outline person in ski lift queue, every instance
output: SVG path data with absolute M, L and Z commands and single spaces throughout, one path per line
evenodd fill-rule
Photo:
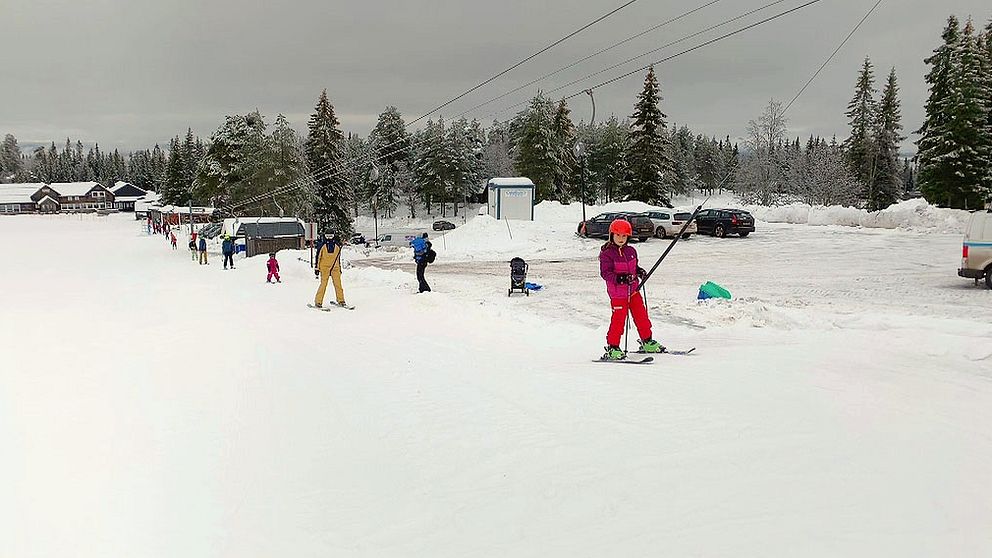
M 322 233 L 316 247 L 317 259 L 314 271 L 320 278 L 320 284 L 314 299 L 315 308 L 321 308 L 329 279 L 332 280 L 335 292 L 336 302 L 339 306 L 346 306 L 345 298 L 341 280 L 341 264 L 340 260 L 341 246 L 334 234 L 327 235 Z
M 609 226 L 609 239 L 603 246 L 599 257 L 601 276 L 605 281 L 608 294 L 611 300 L 612 314 L 610 325 L 607 334 L 607 343 L 605 359 L 614 360 L 624 359 L 626 355 L 619 345 L 624 330 L 628 312 L 632 317 L 639 336 L 640 349 L 644 352 L 651 353 L 663 352 L 665 348 L 652 338 L 651 324 L 639 289 L 641 280 L 646 274 L 645 270 L 639 267 L 636 250 L 627 244 L 632 232 L 632 225 L 624 219 L 615 219 Z
M 414 251 L 414 259 L 417 265 L 416 270 L 416 275 L 419 285 L 417 293 L 430 292 L 431 289 L 425 278 L 425 271 L 429 263 L 429 253 L 432 249 L 432 244 L 428 239 L 428 233 L 424 232 L 421 237 L 411 241 L 411 245 Z

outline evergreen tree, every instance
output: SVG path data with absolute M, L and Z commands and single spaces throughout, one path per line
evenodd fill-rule
M 555 187 L 555 199 L 566 202 L 578 197 L 577 179 L 578 163 L 575 157 L 574 150 L 577 136 L 575 127 L 571 119 L 569 110 L 566 101 L 562 98 L 556 109 L 551 124 L 554 141 L 554 152 L 553 183 Z
M 377 211 L 382 208 L 388 216 L 397 205 L 401 192 L 400 168 L 411 159 L 410 138 L 400 111 L 395 106 L 387 106 L 379 116 L 377 124 L 370 134 L 369 142 L 380 170 L 380 177 L 373 193 L 377 202 Z
M 951 207 L 970 209 L 983 207 L 992 191 L 992 136 L 989 132 L 988 113 L 989 98 L 988 77 L 982 73 L 986 53 L 980 44 L 970 19 L 963 31 L 957 31 L 956 22 L 952 17 L 944 34 L 944 49 L 950 51 L 945 82 L 940 89 L 945 92 L 945 98 L 928 105 L 927 117 L 920 143 L 920 163 L 919 178 L 921 189 L 928 200 Z M 933 72 L 944 59 L 935 59 Z M 931 82 L 931 98 L 936 87 Z
M 308 134 L 304 144 L 304 152 L 307 165 L 316 184 L 315 191 L 314 210 L 321 227 L 326 230 L 349 236 L 352 231 L 352 219 L 348 210 L 351 204 L 350 192 L 346 181 L 341 178 L 341 165 L 344 146 L 344 136 L 338 127 L 339 122 L 324 89 L 320 95 L 308 123 Z
M 935 50 L 925 61 L 931 68 L 925 79 L 929 89 L 929 95 L 925 105 L 925 116 L 924 123 L 918 131 L 920 138 L 917 142 L 919 167 L 918 182 L 925 198 L 932 203 L 955 207 L 964 207 L 963 199 L 952 191 L 951 169 L 945 163 L 946 156 L 955 148 L 949 142 L 947 126 L 950 112 L 948 106 L 950 96 L 952 55 L 957 50 L 960 39 L 960 29 L 958 19 L 951 14 L 942 35 L 943 44 Z
M 669 205 L 669 198 L 674 190 L 675 176 L 671 154 L 671 145 L 666 133 L 665 114 L 661 112 L 659 105 L 661 98 L 660 87 L 652 66 L 645 78 L 643 91 L 639 94 L 631 120 L 630 147 L 627 157 L 630 179 L 629 193 L 626 199 L 638 200 L 653 204 Z
M 164 189 L 167 164 L 167 160 L 165 152 L 156 143 L 151 152 L 150 161 L 150 165 L 151 181 L 150 186 L 155 192 L 160 192 Z
M 514 171 L 512 159 L 510 155 L 511 147 L 510 128 L 509 124 L 494 121 L 492 126 L 487 131 L 486 145 L 483 149 L 482 158 L 483 174 L 485 178 L 502 177 L 510 177 Z
M 853 174 L 862 185 L 864 199 L 871 205 L 872 192 L 876 182 L 878 149 L 875 134 L 877 127 L 878 105 L 874 98 L 875 93 L 873 68 L 870 59 L 866 57 L 856 83 L 854 96 L 848 105 L 846 115 L 849 119 L 851 134 L 844 144 Z
M 876 169 L 874 173 L 874 181 L 867 202 L 868 211 L 881 210 L 896 202 L 900 196 L 902 188 L 902 180 L 899 162 L 899 144 L 906 138 L 899 133 L 902 128 L 897 80 L 895 68 L 891 69 L 880 102 L 875 134 L 876 140 Z
M 428 121 L 427 125 L 418 133 L 415 142 L 418 147 L 413 163 L 413 177 L 423 201 L 427 208 L 427 213 L 431 214 L 431 204 L 436 201 L 444 204 L 446 187 L 448 180 L 448 167 L 446 157 L 445 138 L 446 134 L 443 120 L 439 119 L 438 122 Z
M 186 166 L 183 160 L 183 151 L 178 135 L 170 140 L 169 154 L 164 176 L 164 181 L 160 192 L 162 201 L 167 204 L 184 205 L 190 203 L 190 188 L 186 182 L 185 171 Z
M 6 134 L 0 151 L 0 172 L 7 174 L 15 174 L 21 171 L 23 166 L 21 158 L 21 152 L 16 139 L 12 134 Z
M 620 122 L 615 116 L 611 116 L 595 133 L 593 141 L 587 142 L 588 150 L 587 162 L 589 181 L 594 187 L 587 190 L 587 203 L 595 202 L 596 192 L 607 202 L 630 198 L 629 167 L 627 157 L 630 150 L 630 126 L 625 122 Z
M 446 135 L 445 147 L 447 158 L 447 174 L 450 184 L 452 201 L 454 202 L 454 215 L 458 215 L 458 205 L 468 197 L 478 191 L 482 171 L 481 158 L 483 142 L 483 133 L 477 121 L 469 123 L 466 119 L 462 118 L 451 123 Z
M 210 146 L 198 164 L 196 179 L 192 185 L 186 181 L 186 164 L 183 160 L 185 142 L 176 137 L 174 141 L 175 152 L 179 153 L 178 161 L 173 162 L 170 152 L 170 171 L 175 164 L 175 169 L 167 180 L 171 186 L 187 197 L 193 185 L 193 200 L 198 203 L 207 203 L 219 206 L 236 203 L 265 192 L 266 178 L 260 174 L 267 171 L 263 164 L 268 146 L 268 138 L 265 134 L 266 125 L 262 116 L 256 111 L 245 115 L 227 116 L 225 121 L 211 137 Z
M 552 102 L 540 94 L 532 99 L 527 109 L 518 114 L 511 127 L 512 151 L 514 158 L 514 167 L 517 175 L 531 179 L 535 184 L 537 201 L 556 199 L 554 187 L 559 165 L 556 156 L 558 151 L 557 142 L 552 123 L 555 110 Z
M 303 157 L 300 138 L 296 131 L 292 128 L 284 115 L 279 114 L 274 124 L 271 140 L 269 144 L 271 148 L 268 157 L 268 164 L 271 168 L 270 191 L 275 191 L 295 183 L 302 175 L 304 170 Z M 293 192 L 287 191 L 273 196 L 273 202 L 283 214 L 288 207 L 293 215 L 305 212 L 306 202 Z

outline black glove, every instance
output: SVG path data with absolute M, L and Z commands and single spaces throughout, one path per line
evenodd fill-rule
M 637 267 L 637 270 L 636 270 L 638 278 L 643 279 L 647 274 L 646 270 L 640 267 Z
M 319 269 L 315 267 L 314 270 L 315 277 L 319 277 L 320 273 Z
M 630 284 L 632 278 L 630 274 L 617 274 L 615 280 L 617 284 Z

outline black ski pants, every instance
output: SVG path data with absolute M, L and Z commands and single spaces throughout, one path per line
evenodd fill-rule
M 419 284 L 419 292 L 428 292 L 432 290 L 426 281 L 424 274 L 428 263 L 425 261 L 418 261 L 417 264 L 417 269 L 416 273 Z
M 224 268 L 227 268 L 228 264 L 229 262 L 232 269 L 234 266 L 233 257 L 233 253 L 228 253 L 226 252 L 222 255 L 224 255 L 224 259 L 223 264 Z

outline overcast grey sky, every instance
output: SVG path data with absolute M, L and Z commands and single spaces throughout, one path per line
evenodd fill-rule
M 286 0 L 281 2 L 104 0 L 3 0 L 0 18 L 4 48 L 0 49 L 3 85 L 0 89 L 0 133 L 13 133 L 21 143 L 76 140 L 125 149 L 150 147 L 190 128 L 208 138 L 227 115 L 259 109 L 270 125 L 280 111 L 301 131 L 321 89 L 326 88 L 344 129 L 366 135 L 385 105 L 396 105 L 407 122 L 621 4 L 623 0 Z M 770 97 L 788 101 L 871 6 L 875 0 L 824 0 L 807 8 L 659 66 L 664 110 L 671 120 L 706 134 L 742 136 L 748 120 L 758 115 Z M 886 0 L 787 114 L 792 135 L 846 135 L 845 108 L 863 57 L 871 56 L 879 83 L 894 65 L 900 79 L 904 127 L 910 132 L 920 125 L 925 92 L 923 59 L 937 46 L 947 15 L 972 16 L 981 28 L 992 15 L 988 0 Z M 703 4 L 705 0 L 641 0 L 443 111 L 447 118 L 664 20 Z M 468 115 L 489 123 L 494 113 L 532 96 L 538 88 L 551 89 L 764 4 L 771 0 L 722 0 L 708 8 Z M 596 90 L 597 121 L 630 114 L 644 75 L 637 75 Z M 739 22 L 652 55 L 555 94 L 572 93 L 743 25 Z M 570 102 L 574 121 L 590 119 L 589 98 L 581 97 Z M 787 0 L 746 20 L 753 21 L 800 4 L 803 0 Z M 505 110 L 495 117 L 505 120 L 514 113 Z

